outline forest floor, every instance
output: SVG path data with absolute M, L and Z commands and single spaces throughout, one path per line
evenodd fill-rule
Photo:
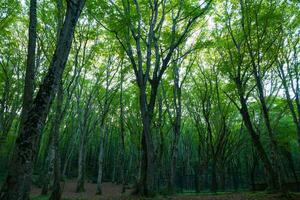
M 96 184 L 86 183 L 85 186 L 86 191 L 82 193 L 75 193 L 76 185 L 76 181 L 67 181 L 64 186 L 63 200 L 300 200 L 300 193 L 291 193 L 287 196 L 283 196 L 279 194 L 268 194 L 264 192 L 260 192 L 252 193 L 248 192 L 238 193 L 221 193 L 213 195 L 214 194 L 207 194 L 203 193 L 199 194 L 179 194 L 172 196 L 158 196 L 154 198 L 143 198 L 136 196 L 130 195 L 131 191 L 127 190 L 125 194 L 121 194 L 122 185 L 118 185 L 111 183 L 103 183 L 102 188 L 103 194 L 100 196 L 96 195 Z M 48 199 L 48 196 L 40 196 L 41 188 L 33 187 L 31 192 L 32 200 L 44 200 Z

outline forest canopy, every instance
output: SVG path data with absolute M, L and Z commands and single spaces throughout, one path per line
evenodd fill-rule
M 300 161 L 300 3 L 296 0 L 106 0 L 1 0 L 0 5 L 0 185 L 0 200 L 28 200 L 34 188 L 40 188 L 40 193 L 54 200 L 61 199 L 70 181 L 76 185 L 73 192 L 84 193 L 88 184 L 95 184 L 95 194 L 101 195 L 103 184 L 109 182 L 121 186 L 122 193 L 130 192 L 143 196 L 192 192 L 249 191 L 266 190 L 275 192 L 290 191 L 299 191 Z

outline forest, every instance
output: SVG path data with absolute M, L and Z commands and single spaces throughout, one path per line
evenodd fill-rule
M 263 200 L 300 199 L 300 1 L 294 0 L 71 0 L 0 0 L 0 200 L 53 200 L 124 199 L 247 200 Z

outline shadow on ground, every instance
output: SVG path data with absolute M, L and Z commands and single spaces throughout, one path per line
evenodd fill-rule
M 127 190 L 125 194 L 121 194 L 122 187 L 113 183 L 103 183 L 102 188 L 103 194 L 100 196 L 96 194 L 96 184 L 86 183 L 85 186 L 86 191 L 82 193 L 75 193 L 76 185 L 76 181 L 69 181 L 64 184 L 63 200 L 300 200 L 300 193 L 288 193 L 287 195 L 275 194 L 268 194 L 264 192 L 250 193 L 233 193 L 212 195 L 210 194 L 180 194 L 172 196 L 159 196 L 152 198 L 144 198 L 130 195 L 131 190 Z M 32 200 L 47 200 L 49 196 L 40 196 L 41 188 L 33 187 L 31 192 Z

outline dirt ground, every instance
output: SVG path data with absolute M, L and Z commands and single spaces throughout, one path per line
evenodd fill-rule
M 63 197 L 66 200 L 142 200 L 146 199 L 135 196 L 129 194 L 133 191 L 127 190 L 125 194 L 121 194 L 122 186 L 111 183 L 103 183 L 102 188 L 103 194 L 100 196 L 96 195 L 96 184 L 86 183 L 85 186 L 86 191 L 82 193 L 75 193 L 76 187 L 76 181 L 69 181 L 64 184 L 64 188 Z M 172 196 L 165 197 L 161 196 L 150 199 L 155 200 L 300 200 L 300 194 L 290 194 L 289 197 L 283 197 L 279 194 L 252 193 L 233 193 L 231 194 L 220 194 L 216 195 L 200 194 L 199 195 L 193 194 L 180 194 Z M 33 187 L 31 192 L 31 196 L 36 200 L 43 200 L 48 198 L 39 196 L 41 192 L 41 188 Z
M 102 186 L 102 195 L 96 195 L 96 184 L 89 183 L 85 183 L 85 192 L 81 193 L 77 193 L 75 192 L 76 188 L 76 181 L 69 181 L 64 184 L 63 185 L 64 189 L 63 190 L 63 198 L 70 199 L 88 199 L 86 200 L 95 199 L 95 200 L 102 199 L 110 199 L 119 198 L 124 195 L 121 194 L 122 189 L 121 185 L 117 185 L 112 183 L 103 183 Z M 33 187 L 31 192 L 31 196 L 37 196 L 41 194 L 41 189 L 36 187 Z M 129 195 L 130 190 L 125 193 Z

